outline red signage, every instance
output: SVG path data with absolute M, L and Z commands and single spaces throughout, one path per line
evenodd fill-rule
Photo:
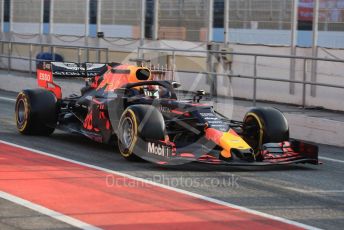
M 343 23 L 344 21 L 344 0 L 320 0 L 319 3 L 319 21 L 322 22 L 332 22 Z M 313 19 L 313 9 L 314 1 L 316 0 L 299 0 L 298 15 L 298 19 L 301 21 L 312 21 Z

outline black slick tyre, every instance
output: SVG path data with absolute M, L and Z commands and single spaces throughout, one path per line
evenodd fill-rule
M 54 132 L 57 121 L 57 101 L 55 95 L 51 92 L 47 90 L 43 89 L 31 89 L 29 90 L 24 90 L 19 93 L 16 100 L 15 107 L 15 115 L 16 125 L 18 130 L 21 134 L 30 135 L 41 135 L 48 136 Z

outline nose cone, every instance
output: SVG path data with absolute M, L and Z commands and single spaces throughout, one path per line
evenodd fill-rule
M 242 150 L 244 149 L 248 149 L 252 148 L 232 129 L 225 133 L 224 132 L 220 139 L 220 143 L 219 145 L 224 149 L 228 151 L 229 151 L 233 148 Z
M 252 152 L 250 147 L 235 131 L 231 129 L 227 132 L 222 132 L 218 130 L 212 128 L 208 128 L 206 131 L 206 135 L 207 139 L 211 140 L 216 144 L 223 148 L 221 152 L 222 157 L 228 159 L 232 157 L 232 152 L 238 151 L 240 152 L 245 151 Z

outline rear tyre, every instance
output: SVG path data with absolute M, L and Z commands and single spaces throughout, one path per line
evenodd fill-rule
M 126 159 L 130 161 L 137 161 L 141 158 L 135 154 L 134 150 L 138 141 L 143 142 L 147 140 L 163 140 L 165 137 L 165 127 L 164 120 L 162 115 L 155 107 L 148 105 L 134 105 L 129 107 L 123 112 L 119 122 L 117 138 L 118 140 L 118 147 L 121 155 Z
M 35 89 L 33 90 L 24 90 L 19 93 L 16 100 L 15 109 L 15 113 L 16 125 L 18 130 L 21 134 L 30 135 L 42 135 L 47 136 L 53 133 L 57 122 L 57 99 L 53 93 L 44 89 Z
M 277 109 L 270 107 L 256 107 L 249 110 L 246 114 L 244 118 L 244 124 L 243 126 L 244 130 L 243 137 L 246 142 L 254 149 L 256 153 L 259 151 L 264 143 L 277 143 L 289 140 L 289 130 L 288 123 L 284 115 Z

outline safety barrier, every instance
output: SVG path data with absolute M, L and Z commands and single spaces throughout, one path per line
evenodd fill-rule
M 208 57 L 212 55 L 218 55 L 225 56 L 223 55 L 242 56 L 253 57 L 253 70 L 252 75 L 247 75 L 226 73 L 222 73 L 207 71 L 197 71 L 197 74 L 201 74 L 211 76 L 223 76 L 233 78 L 250 79 L 253 81 L 252 96 L 252 104 L 256 106 L 257 96 L 257 81 L 283 82 L 293 84 L 302 84 L 302 107 L 305 108 L 306 106 L 306 86 L 309 85 L 312 87 L 319 86 L 331 88 L 344 89 L 344 85 L 316 82 L 316 77 L 314 80 L 313 76 L 310 82 L 306 79 L 307 75 L 307 65 L 309 61 L 312 66 L 317 62 L 320 61 L 336 63 L 343 63 L 344 65 L 344 60 L 340 59 L 318 58 L 306 56 L 281 55 L 265 54 L 250 53 L 234 52 L 220 51 L 206 50 L 192 50 L 178 49 L 160 48 L 138 47 L 138 57 L 141 58 L 143 57 L 145 52 L 150 51 L 170 53 L 172 58 L 172 68 L 168 71 L 172 72 L 172 76 L 175 76 L 175 72 L 193 72 L 191 71 L 178 71 L 175 66 L 176 57 L 176 53 L 205 53 Z M 301 60 L 303 68 L 302 69 L 303 74 L 302 80 L 295 80 L 295 75 L 291 73 L 290 75 L 290 79 L 284 79 L 262 76 L 258 76 L 257 72 L 258 62 L 258 58 L 266 58 L 285 59 L 293 61 L 297 60 Z M 290 93 L 293 94 L 293 90 L 292 89 Z M 293 89 L 292 85 L 290 88 Z
M 65 58 L 65 61 L 70 62 L 109 62 L 109 52 L 108 48 L 103 48 L 88 46 L 57 45 L 55 44 L 33 43 L 18 42 L 8 41 L 0 41 L 0 47 L 2 55 L 0 55 L 3 63 L 5 58 L 7 62 L 5 65 L 9 73 L 12 70 L 24 70 L 22 69 L 18 69 L 12 65 L 12 59 L 21 60 L 27 61 L 29 65 L 28 70 L 31 76 L 35 68 L 32 62 L 41 61 L 45 61 L 42 59 L 36 59 L 34 56 L 35 52 L 48 52 L 52 54 L 53 59 L 55 58 L 55 54 L 60 53 L 66 53 L 67 58 Z M 16 56 L 15 53 L 25 53 L 25 55 L 20 55 Z M 91 57 L 93 53 L 94 58 Z
M 262 99 L 256 96 L 259 88 L 257 86 L 258 82 L 271 82 L 289 83 L 289 88 L 293 85 L 301 85 L 300 105 L 304 108 L 307 106 L 307 86 L 316 86 L 340 90 L 339 94 L 343 95 L 344 84 L 338 84 L 338 82 L 320 82 L 313 79 L 307 80 L 307 65 L 315 62 L 338 63 L 344 64 L 344 60 L 340 59 L 317 58 L 306 56 L 281 55 L 252 53 L 234 52 L 206 50 L 193 50 L 179 49 L 159 48 L 139 47 L 137 51 L 137 57 L 141 58 L 149 52 L 168 53 L 171 59 L 169 65 L 152 66 L 162 72 L 170 72 L 171 80 L 173 80 L 176 73 L 199 74 L 207 76 L 213 81 L 217 79 L 212 76 L 219 76 L 227 78 L 252 80 L 252 84 L 251 92 L 252 90 L 251 99 L 254 106 L 258 100 Z M 75 55 L 69 55 L 65 61 L 76 62 L 109 62 L 109 53 L 116 52 L 105 48 L 86 46 L 71 46 L 47 44 L 0 41 L 0 45 L 1 53 L 0 58 L 2 66 L 6 68 L 8 72 L 17 69 L 11 64 L 15 60 L 19 60 L 24 61 L 29 64 L 26 69 L 19 70 L 29 71 L 30 77 L 35 70 L 34 62 L 43 60 L 32 57 L 37 49 L 41 52 L 48 50 L 52 54 L 59 52 L 66 52 L 66 50 Z M 177 58 L 181 55 L 190 57 L 197 53 L 204 53 L 203 58 L 215 55 L 230 55 L 234 57 L 244 56 L 249 58 L 253 58 L 252 66 L 253 66 L 252 74 L 235 74 L 231 72 L 215 72 L 210 69 L 208 65 L 204 67 L 204 71 L 189 71 L 177 68 L 176 63 Z M 291 73 L 288 79 L 277 78 L 258 74 L 259 60 L 264 58 L 281 59 L 291 61 L 301 60 L 302 64 L 302 77 L 298 80 Z M 16 51 L 16 47 L 20 47 L 21 51 L 26 49 L 28 55 L 15 55 Z M 340 97 L 336 97 L 336 100 L 340 101 Z M 212 93 L 217 91 L 211 88 Z M 215 86 L 211 82 L 210 86 Z M 294 93 L 290 92 L 291 96 Z M 340 81 L 344 80 L 342 77 Z

